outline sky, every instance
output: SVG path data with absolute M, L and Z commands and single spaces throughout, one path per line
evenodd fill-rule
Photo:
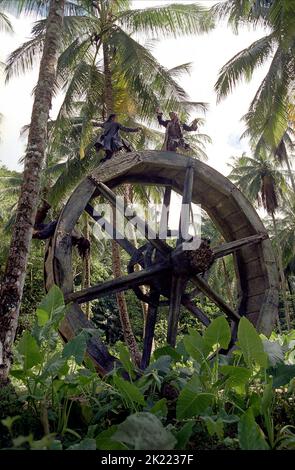
M 153 53 L 162 65 L 169 68 L 188 62 L 192 62 L 192 69 L 190 75 L 184 75 L 181 80 L 181 84 L 193 101 L 203 101 L 209 103 L 209 109 L 205 117 L 206 122 L 201 131 L 209 135 L 213 142 L 207 146 L 208 164 L 227 176 L 229 172 L 228 164 L 231 156 L 239 155 L 248 149 L 247 140 L 240 141 L 240 137 L 244 129 L 241 118 L 247 111 L 249 104 L 266 72 L 268 64 L 256 71 L 250 83 L 242 82 L 228 98 L 217 104 L 214 87 L 219 71 L 224 64 L 238 52 L 248 46 L 254 41 L 265 35 L 265 30 L 261 28 L 254 30 L 246 28 L 241 30 L 237 36 L 224 24 L 219 24 L 217 28 L 210 33 L 198 36 L 188 36 L 175 39 L 159 39 L 154 47 Z M 0 128 L 0 162 L 11 169 L 22 169 L 19 160 L 23 155 L 26 143 L 26 138 L 20 138 L 20 131 L 22 127 L 30 122 L 31 111 L 33 102 L 32 91 L 37 81 L 39 67 L 35 67 L 32 71 L 22 76 L 11 79 L 9 83 L 5 85 L 4 74 L 0 75 L 0 113 L 4 116 Z M 30 32 L 34 18 L 18 19 L 10 17 L 13 24 L 15 33 L 11 35 L 0 33 L 0 61 L 4 61 L 10 53 L 30 37 Z M 140 8 L 176 2 L 157 0 L 134 0 L 133 4 L 135 8 Z M 63 97 L 59 95 L 54 101 L 50 117 L 54 119 L 57 113 Z M 197 3 L 210 6 L 217 1 L 205 0 Z M 192 0 L 178 0 L 179 3 L 192 3 Z

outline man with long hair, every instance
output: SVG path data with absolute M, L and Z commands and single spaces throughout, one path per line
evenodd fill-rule
M 101 126 L 103 129 L 103 133 L 99 136 L 94 145 L 97 151 L 104 149 L 105 151 L 105 157 L 101 161 L 101 162 L 105 161 L 113 156 L 113 154 L 123 149 L 128 152 L 132 151 L 130 144 L 124 139 L 120 135 L 120 131 L 127 132 L 138 132 L 141 130 L 139 127 L 135 128 L 128 128 L 117 122 L 116 114 L 110 114 L 108 118 Z
M 183 134 L 183 130 L 191 132 L 197 130 L 198 126 L 198 121 L 199 120 L 195 119 L 190 126 L 184 123 L 180 123 L 178 116 L 174 111 L 169 113 L 170 120 L 163 120 L 163 113 L 157 108 L 156 112 L 159 124 L 166 128 L 164 143 L 162 149 L 163 150 L 176 152 L 179 147 L 185 150 L 189 150 L 190 148 L 189 144 L 184 140 Z

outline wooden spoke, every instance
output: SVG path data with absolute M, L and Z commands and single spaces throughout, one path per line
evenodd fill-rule
M 220 245 L 220 246 L 213 249 L 215 259 L 216 258 L 218 258 L 226 256 L 238 250 L 242 247 L 246 245 L 249 245 L 257 243 L 269 237 L 265 234 L 257 234 L 251 236 Z
M 148 239 L 150 243 L 162 253 L 167 254 L 171 252 L 172 248 L 167 245 L 164 241 L 160 240 L 158 234 L 149 226 L 147 222 L 143 220 L 138 216 L 134 213 L 131 215 L 126 215 L 125 207 L 123 203 L 118 199 L 116 199 L 116 195 L 104 184 L 100 182 L 101 183 L 97 183 L 97 187 L 100 193 L 115 207 L 123 214 L 126 219 L 130 222 Z M 136 218 L 136 221 L 133 220 Z
M 127 290 L 140 285 L 148 284 L 152 281 L 154 277 L 162 275 L 170 269 L 171 267 L 169 263 L 161 263 L 146 269 L 108 281 L 96 286 L 91 287 L 80 291 L 69 294 L 65 297 L 66 302 L 76 302 L 80 304 L 86 302 L 93 300 L 99 297 Z
M 166 187 L 165 190 L 163 200 L 163 204 L 160 222 L 159 232 L 161 240 L 163 237 L 167 238 L 168 234 L 168 225 L 170 209 L 171 195 L 172 190 L 171 187 Z
M 100 214 L 89 204 L 86 205 L 85 210 L 98 225 L 104 230 L 105 230 L 108 235 L 113 238 L 114 234 L 114 228 L 112 224 L 111 224 Z M 118 244 L 131 256 L 138 251 L 136 247 L 125 237 L 117 230 L 116 232 Z
M 182 297 L 187 280 L 182 277 L 178 276 L 172 275 L 172 280 L 171 285 L 169 310 L 168 323 L 167 342 L 173 347 L 175 346 L 176 342 L 177 333 L 180 308 Z
M 240 315 L 231 308 L 223 299 L 217 292 L 215 292 L 203 278 L 199 276 L 196 276 L 191 278 L 191 280 L 200 290 L 202 292 L 210 299 L 225 313 L 233 320 L 236 321 L 240 319 Z
M 189 165 L 186 170 L 185 176 L 183 196 L 182 199 L 182 203 L 179 226 L 179 237 L 177 241 L 177 245 L 181 244 L 182 242 L 187 240 L 189 236 L 190 212 L 190 208 L 192 200 L 192 195 L 194 175 L 194 169 L 192 165 Z
M 205 326 L 207 326 L 211 323 L 208 317 L 204 314 L 202 310 L 193 303 L 190 299 L 188 295 L 183 295 L 182 298 L 182 302 L 181 300 L 182 305 L 201 321 Z
M 142 358 L 141 363 L 141 368 L 144 369 L 148 366 L 150 359 L 155 328 L 156 323 L 158 306 L 160 295 L 158 291 L 152 290 L 150 293 L 150 297 L 151 303 L 149 304 L 146 321 L 145 330 L 143 350 Z

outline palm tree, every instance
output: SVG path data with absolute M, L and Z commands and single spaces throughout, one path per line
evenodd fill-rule
M 206 32 L 214 25 L 206 9 L 196 4 L 187 5 L 177 4 L 153 8 L 130 10 L 131 1 L 119 0 L 107 2 L 103 0 L 92 1 L 80 0 L 76 3 L 80 8 L 76 15 L 65 16 L 61 54 L 59 60 L 56 85 L 65 89 L 65 97 L 57 121 L 64 124 L 67 118 L 76 114 L 76 99 L 84 98 L 83 116 L 84 116 L 81 147 L 82 158 L 92 131 L 91 121 L 93 117 L 100 119 L 106 116 L 106 98 L 104 92 L 110 80 L 109 71 L 113 78 L 112 89 L 114 104 L 114 111 L 121 114 L 121 120 L 132 115 L 135 107 L 142 121 L 150 122 L 156 107 L 160 105 L 166 110 L 189 110 L 194 103 L 189 103 L 185 92 L 175 81 L 180 72 L 188 69 L 189 63 L 168 71 L 158 63 L 149 50 L 151 44 L 142 45 L 134 38 L 135 34 L 158 36 L 173 36 Z M 44 41 L 44 20 L 36 22 L 33 31 L 33 38 L 11 54 L 7 66 L 7 79 L 28 69 L 35 63 Z M 199 102 L 199 107 L 204 108 L 203 104 Z M 12 0 L 12 5 L 17 2 Z
M 237 30 L 240 25 L 251 24 L 255 27 L 260 24 L 267 27 L 267 34 L 237 54 L 224 65 L 220 72 L 215 87 L 219 100 L 227 96 L 239 82 L 242 79 L 250 80 L 255 70 L 260 66 L 271 60 L 271 64 L 250 105 L 248 112 L 244 118 L 248 130 L 252 137 L 258 138 L 263 137 L 265 142 L 273 148 L 277 148 L 288 126 L 289 114 L 289 105 L 294 94 L 295 76 L 295 35 L 294 31 L 295 11 L 295 4 L 293 0 L 227 0 L 213 7 L 212 12 L 219 18 L 228 18 L 228 22 Z
M 57 120 L 58 124 L 67 125 L 67 120 L 72 119 L 76 109 L 76 100 L 86 94 L 84 104 L 80 109 L 83 119 L 80 154 L 86 160 L 91 161 L 91 153 L 85 152 L 92 128 L 91 119 L 95 117 L 103 119 L 108 111 L 124 109 L 125 115 L 136 107 L 136 115 L 143 119 L 151 115 L 161 99 L 171 107 L 188 109 L 193 103 L 182 103 L 186 98 L 185 91 L 173 80 L 173 74 L 180 74 L 180 67 L 170 71 L 165 70 L 153 57 L 149 51 L 138 43 L 121 28 L 124 27 L 128 31 L 132 25 L 133 32 L 145 32 L 149 30 L 159 33 L 170 33 L 174 35 L 178 32 L 187 33 L 203 30 L 208 30 L 212 23 L 203 9 L 194 5 L 173 5 L 161 8 L 142 10 L 128 10 L 129 2 L 124 1 L 110 2 L 101 1 L 93 2 L 82 0 L 77 4 L 83 9 L 84 16 L 65 16 L 62 47 L 58 65 L 57 84 L 62 84 L 66 89 L 65 99 Z M 44 39 L 44 21 L 39 21 L 33 30 L 34 38 L 13 53 L 8 64 L 8 78 L 15 72 L 23 71 L 32 60 L 34 54 L 38 48 L 42 47 Z M 127 343 L 133 351 L 133 357 L 138 363 L 138 357 L 126 306 L 123 297 L 119 302 L 122 321 L 125 325 Z M 113 248 L 114 272 L 120 273 L 118 246 Z M 186 64 L 183 68 L 188 69 Z
M 287 185 L 282 172 L 277 169 L 264 152 L 254 158 L 248 157 L 244 154 L 240 157 L 235 158 L 231 166 L 232 170 L 229 177 L 243 192 L 249 199 L 252 203 L 256 202 L 258 206 L 262 206 L 272 218 L 274 232 L 275 236 L 274 238 L 276 249 L 278 266 L 280 277 L 282 294 L 284 301 L 286 321 L 288 328 L 290 328 L 289 308 L 286 296 L 286 281 L 284 272 L 282 252 L 280 244 L 276 217 L 275 214 L 279 206 L 279 200 L 287 189 Z
M 60 33 L 62 25 L 64 10 L 64 0 L 50 0 L 44 44 L 44 48 L 40 65 L 38 82 L 36 87 L 27 147 L 26 152 L 23 182 L 15 221 L 7 263 L 0 294 L 0 349 L 1 353 L 0 384 L 6 384 L 12 360 L 11 348 L 13 343 L 18 322 L 19 311 L 27 264 L 40 187 L 40 179 L 46 146 L 47 130 L 47 123 L 51 106 L 58 56 Z

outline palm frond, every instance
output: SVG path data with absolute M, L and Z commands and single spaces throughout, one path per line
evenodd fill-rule
M 252 136 L 255 137 L 263 135 L 265 141 L 274 148 L 278 145 L 288 125 L 288 106 L 290 81 L 292 81 L 292 76 L 290 76 L 288 64 L 291 58 L 280 49 L 278 49 L 275 54 L 267 74 L 262 82 L 251 103 L 248 113 L 243 118 Z
M 256 41 L 251 45 L 237 54 L 229 61 L 224 65 L 219 73 L 219 77 L 215 85 L 215 90 L 219 101 L 228 95 L 239 82 L 243 78 L 249 81 L 252 77 L 254 71 L 257 67 L 262 65 L 272 52 L 274 45 L 273 35 L 271 34 Z
M 0 0 L 0 7 L 2 10 L 12 14 L 18 17 L 23 14 L 26 15 L 32 15 L 44 17 L 48 17 L 49 7 L 49 2 L 46 0 Z M 77 15 L 82 14 L 86 12 L 81 3 L 79 4 L 75 1 L 66 0 L 65 7 L 65 15 Z
M 31 39 L 23 44 L 11 53 L 8 58 L 5 70 L 6 76 L 6 83 L 12 78 L 19 75 L 24 74 L 33 68 L 40 60 L 43 50 L 43 45 L 45 37 L 45 34 L 42 34 L 32 39 Z
M 179 35 L 199 34 L 210 31 L 214 25 L 212 17 L 208 12 L 207 8 L 195 3 L 189 4 L 178 4 L 176 3 L 167 5 L 142 9 L 136 9 L 123 12 L 118 16 L 118 24 L 122 27 L 126 28 L 129 32 L 146 33 L 156 36 L 171 36 L 175 37 Z
M 0 31 L 8 32 L 12 33 L 13 31 L 13 27 L 8 17 L 2 12 L 0 12 Z

